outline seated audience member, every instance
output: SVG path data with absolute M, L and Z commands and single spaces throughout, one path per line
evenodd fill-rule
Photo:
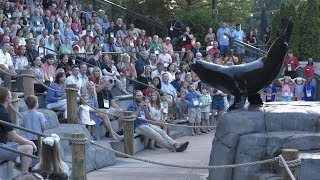
M 135 79 L 137 78 L 137 74 L 135 68 L 130 61 L 130 56 L 126 53 L 122 55 L 121 59 L 122 63 L 121 67 L 119 67 L 120 71 L 121 71 L 120 76 L 121 74 L 121 81 L 124 85 L 125 87 L 127 84 L 127 80 L 131 79 Z M 128 94 L 127 92 L 126 94 Z
M 127 110 L 129 111 L 133 111 L 134 113 L 137 117 L 135 121 L 134 122 L 134 129 L 136 132 L 141 134 L 148 138 L 155 140 L 160 145 L 171 151 L 176 152 L 182 152 L 186 150 L 189 144 L 189 142 L 187 141 L 183 143 L 179 143 L 170 138 L 165 131 L 156 126 L 151 124 L 144 120 L 143 119 L 151 117 L 150 113 L 148 109 L 147 104 L 143 99 L 143 95 L 141 91 L 137 90 L 134 94 L 134 102 L 129 106 Z
M 146 65 L 150 65 L 149 54 L 147 51 L 143 51 L 142 53 L 141 51 L 141 58 L 138 59 L 135 63 L 135 68 L 138 76 L 142 74 L 144 72 L 144 68 Z
M 156 70 L 155 70 L 151 73 L 151 77 L 152 79 L 156 77 L 159 77 L 161 80 L 162 76 L 163 72 L 164 74 L 164 65 L 160 62 L 158 62 L 157 65 Z
M 80 77 L 79 72 L 79 66 L 75 65 L 73 66 L 72 66 L 71 70 L 71 74 L 68 78 L 67 76 L 65 83 L 68 84 L 76 84 L 78 91 L 79 95 L 83 87 L 82 80 Z
M 60 137 L 56 134 L 51 134 L 50 136 L 46 137 L 41 141 L 43 141 L 42 146 L 40 152 L 40 158 L 39 162 L 34 168 L 34 170 L 40 170 L 47 173 L 50 177 L 51 174 L 58 173 L 63 173 L 69 176 L 71 173 L 66 163 L 62 161 L 60 145 Z
M 31 155 L 32 153 L 37 151 L 37 148 L 35 144 L 31 141 L 24 138 L 17 134 L 15 130 L 12 127 L 5 125 L 0 124 L 0 144 L 6 147 L 14 149 L 25 153 Z M 9 123 L 12 123 L 10 116 L 6 111 L 7 107 L 11 105 L 12 95 L 11 97 L 11 92 L 5 87 L 0 87 L 0 119 Z M 19 154 L 0 148 L 0 161 L 7 160 L 15 161 Z M 31 164 L 31 158 L 23 155 L 20 155 L 20 157 L 22 173 L 28 173 L 28 170 Z M 10 140 L 10 142 L 7 141 Z
M 11 88 L 11 83 L 12 75 L 16 76 L 16 73 L 14 69 L 12 58 L 10 54 L 9 55 L 10 44 L 6 42 L 2 44 L 2 49 L 0 49 L 0 69 L 1 69 L 0 73 L 0 77 L 4 82 L 4 87 Z M 3 72 L 4 71 L 6 72 Z
M 45 129 L 45 122 L 46 120 L 43 114 L 42 113 L 37 111 L 38 105 L 38 100 L 37 96 L 31 95 L 26 98 L 25 99 L 25 103 L 27 106 L 29 110 L 23 113 L 21 120 L 23 124 L 23 127 L 34 131 L 39 133 L 43 133 Z M 39 147 L 38 136 L 34 134 L 30 133 L 26 133 L 25 137 L 35 143 L 39 149 Z
M 31 67 L 33 71 L 33 75 L 34 75 L 36 79 L 34 81 L 34 87 L 35 93 L 42 93 L 46 91 L 46 89 L 42 84 L 47 84 L 51 83 L 49 82 L 47 77 L 45 73 L 44 72 L 43 68 L 41 67 L 42 61 L 41 63 L 41 58 L 38 56 L 37 58 L 36 56 L 33 62 L 33 66 Z
M 44 62 L 41 66 L 43 70 L 45 75 L 50 82 L 52 82 L 54 80 L 56 72 L 55 70 L 54 61 L 54 55 L 52 54 L 47 54 L 45 57 L 45 64 Z
M 95 120 L 96 126 L 98 126 L 103 125 L 108 131 L 105 136 L 108 137 L 110 137 L 114 139 L 118 139 L 119 137 L 119 135 L 115 133 L 111 126 L 110 121 L 108 115 L 102 112 L 98 111 L 94 112 L 90 112 L 90 117 L 94 122 Z M 86 93 L 88 96 L 88 102 L 92 108 L 99 108 L 98 103 L 97 95 L 95 85 L 93 82 L 89 81 L 89 82 L 86 87 Z
M 45 104 L 47 109 L 54 110 L 63 111 L 64 113 L 64 117 L 66 120 L 67 116 L 67 106 L 65 90 L 65 78 L 66 80 L 65 74 L 64 72 L 60 72 L 56 74 L 55 81 L 50 84 L 50 88 L 51 88 L 58 91 L 55 91 L 48 89 L 48 91 L 46 95 Z M 59 91 L 63 91 L 61 92 L 57 92 Z
M 110 79 L 106 78 L 108 77 L 104 77 L 100 80 L 100 84 L 99 88 L 96 89 L 97 94 L 98 104 L 99 108 L 105 108 L 109 114 L 111 114 L 117 117 L 121 116 L 123 113 L 123 109 L 114 101 L 112 93 L 109 89 L 110 83 L 111 85 Z M 123 121 L 119 119 L 118 120 L 118 126 L 119 128 L 117 134 L 119 135 L 123 135 Z
M 221 53 L 219 49 L 218 48 L 218 42 L 216 41 L 213 42 L 213 47 L 212 48 L 208 50 L 207 54 L 211 56 L 211 59 L 214 59 L 216 57 L 213 55 L 217 53 L 221 55 Z
M 78 109 L 78 113 L 79 117 L 80 120 L 82 125 L 85 125 L 88 130 L 90 134 L 93 138 L 94 140 L 98 140 L 97 139 L 95 135 L 95 126 L 96 124 L 92 117 L 90 115 L 91 112 L 95 112 L 95 110 L 91 108 L 88 104 L 88 98 L 87 94 L 82 94 L 81 96 L 80 105 Z
M 70 73 L 71 65 L 73 63 L 69 62 L 69 60 L 68 55 L 63 55 L 62 58 L 61 62 L 57 65 L 56 69 L 62 68 L 65 72 L 66 77 L 70 76 Z
M 151 74 L 152 70 L 150 65 L 146 65 L 148 66 L 145 66 L 144 71 L 142 74 L 138 76 L 137 81 L 142 83 L 136 83 L 135 89 L 138 90 L 144 91 L 145 90 L 148 88 L 148 85 L 151 85 Z
M 151 96 L 150 95 L 153 90 L 157 90 L 160 94 L 161 88 L 161 79 L 158 77 L 154 77 L 156 78 L 153 78 L 151 83 L 149 87 L 143 91 L 143 95 L 147 96 Z

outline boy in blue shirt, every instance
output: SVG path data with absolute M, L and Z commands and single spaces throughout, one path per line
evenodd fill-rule
M 304 95 L 304 100 L 307 101 L 315 101 L 315 86 L 311 84 L 311 80 L 312 79 L 308 78 L 307 77 L 305 85 L 303 89 Z
M 189 87 L 189 91 L 186 95 L 184 99 L 188 101 L 188 115 L 189 119 L 188 119 L 190 127 L 191 126 L 200 126 L 201 120 L 200 98 L 201 94 L 197 92 L 196 92 L 194 83 L 190 83 L 188 87 Z M 192 132 L 191 136 L 192 135 L 199 134 L 203 134 L 200 132 L 200 128 L 191 128 Z
M 23 127 L 41 133 L 43 133 L 45 129 L 45 122 L 46 120 L 43 114 L 42 113 L 37 111 L 38 105 L 38 100 L 37 96 L 31 95 L 26 98 L 25 99 L 25 103 L 27 106 L 29 110 L 23 113 L 22 119 Z M 39 149 L 39 147 L 38 136 L 34 134 L 30 133 L 26 133 L 25 138 L 26 136 L 26 139 L 30 140 L 36 144 Z M 36 155 L 38 154 L 37 152 Z
M 276 87 L 272 84 L 271 84 L 264 90 L 264 94 L 266 97 L 266 102 L 274 102 L 275 100 L 275 96 L 277 92 Z

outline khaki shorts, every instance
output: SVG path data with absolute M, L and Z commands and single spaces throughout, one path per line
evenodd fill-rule
M 210 112 L 201 112 L 201 118 L 204 120 L 208 120 L 210 117 Z
M 189 123 L 201 123 L 201 112 L 200 108 L 190 108 L 189 107 L 188 112 Z

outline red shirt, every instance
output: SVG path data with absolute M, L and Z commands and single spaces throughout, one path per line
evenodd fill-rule
M 214 54 L 217 53 L 221 54 L 220 50 L 217 48 L 212 48 L 210 49 L 209 49 L 207 54 L 211 56 L 211 59 L 215 59 Z
M 95 80 L 91 75 L 88 79 L 88 80 L 93 82 L 97 88 L 97 85 L 98 87 L 100 83 L 100 79 L 99 78 L 95 78 Z
M 284 63 L 285 63 L 285 71 L 296 71 L 297 67 L 299 66 L 299 62 L 297 58 L 293 56 L 292 58 L 287 57 Z
M 136 42 L 133 36 L 128 36 L 130 35 L 126 36 L 123 40 L 124 43 L 128 38 L 130 42 L 131 43 L 133 43 L 134 47 L 136 43 Z M 131 44 L 130 44 L 130 45 L 131 45 Z
M 147 36 L 141 36 L 141 35 L 137 37 L 136 42 L 137 43 L 139 39 L 141 39 L 144 45 L 147 39 Z
M 313 78 L 314 76 L 315 67 L 312 65 L 306 65 L 303 70 L 304 70 L 304 73 L 307 78 Z

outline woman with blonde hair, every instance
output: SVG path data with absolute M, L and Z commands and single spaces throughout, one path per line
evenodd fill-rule
M 46 137 L 41 141 L 43 141 L 40 152 L 40 158 L 39 163 L 33 168 L 36 170 L 40 170 L 44 172 L 48 175 L 55 173 L 63 173 L 69 176 L 70 174 L 69 169 L 66 163 L 62 161 L 60 150 L 60 138 L 57 134 L 53 134 L 50 136 Z
M 120 72 L 121 77 L 121 81 L 126 87 L 127 81 L 127 79 L 136 79 L 137 77 L 136 69 L 135 68 L 130 61 L 130 56 L 126 53 L 124 53 L 121 57 L 121 65 L 120 69 L 121 73 Z
M 103 125 L 108 131 L 105 136 L 108 137 L 110 137 L 116 140 L 121 137 L 112 129 L 111 123 L 110 125 L 110 120 L 107 114 L 94 110 L 94 112 L 90 112 L 90 120 L 91 118 L 94 122 L 95 120 L 96 126 L 98 126 Z M 88 97 L 88 103 L 91 108 L 98 108 L 98 103 L 97 96 L 96 92 L 95 85 L 92 81 L 89 81 L 86 88 L 86 93 Z M 108 133 L 109 131 L 109 135 Z

